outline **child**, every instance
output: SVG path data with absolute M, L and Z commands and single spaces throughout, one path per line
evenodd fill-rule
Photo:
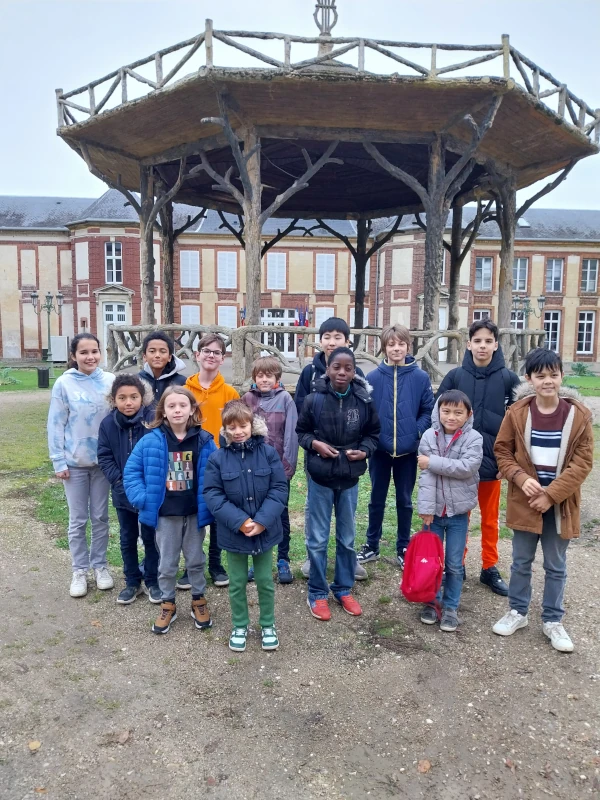
M 513 556 L 508 594 L 510 611 L 492 627 L 496 634 L 507 636 L 528 625 L 528 611 L 530 603 L 532 567 L 537 547 L 541 541 L 545 576 L 542 610 L 543 632 L 557 651 L 573 652 L 574 646 L 562 623 L 564 611 L 563 600 L 566 578 L 566 557 L 569 540 L 579 536 L 581 485 L 592 469 L 594 449 L 591 412 L 579 399 L 575 390 L 561 386 L 563 375 L 562 361 L 554 351 L 539 348 L 529 353 L 525 362 L 526 382 L 518 393 L 517 401 L 508 411 L 496 440 L 495 453 L 502 476 L 509 481 L 506 518 L 507 525 L 513 529 Z
M 143 578 L 151 603 L 161 603 L 161 596 L 157 581 L 158 559 L 154 528 L 139 523 L 138 515 L 127 499 L 123 485 L 123 469 L 136 444 L 148 430 L 144 423 L 154 418 L 154 413 L 150 408 L 153 402 L 153 395 L 150 387 L 133 374 L 119 374 L 114 381 L 107 399 L 113 411 L 100 424 L 98 447 L 98 463 L 112 488 L 112 500 L 120 524 L 120 543 L 126 585 L 117 598 L 117 604 L 132 604 L 143 591 L 141 587 Z M 138 537 L 140 533 L 144 546 L 144 569 L 142 574 L 138 559 Z
M 205 596 L 206 580 L 204 574 L 205 557 L 203 552 L 204 528 L 213 518 L 206 507 L 203 497 L 204 475 L 208 458 L 216 449 L 211 435 L 202 429 L 199 408 L 191 393 L 180 385 L 166 388 L 157 406 L 154 421 L 147 426 L 151 429 L 136 445 L 124 468 L 124 485 L 128 501 L 138 511 L 140 522 L 156 529 L 156 543 L 159 554 L 158 582 L 161 592 L 161 611 L 151 630 L 157 634 L 166 634 L 176 617 L 175 586 L 181 551 L 183 553 L 192 588 L 191 615 L 198 629 L 210 628 L 212 624 Z
M 282 539 L 282 525 L 281 518 L 287 499 L 287 483 L 284 469 L 276 450 L 264 442 L 267 431 L 266 423 L 241 400 L 227 402 L 222 414 L 224 445 L 210 457 L 206 470 L 204 496 L 207 507 L 216 519 L 219 546 L 228 552 L 230 575 L 229 593 L 233 629 L 229 642 L 230 649 L 239 652 L 245 651 L 249 620 L 246 590 L 248 574 L 248 556 L 252 554 L 260 611 L 259 621 L 262 631 L 262 650 L 275 650 L 279 646 L 274 617 L 274 587 L 272 571 L 272 550 Z
M 504 357 L 498 341 L 498 328 L 490 319 L 483 319 L 475 322 L 469 327 L 469 339 L 462 366 L 447 373 L 438 390 L 436 398 L 449 389 L 459 389 L 467 395 L 473 408 L 473 427 L 483 435 L 483 459 L 481 467 L 478 500 L 481 513 L 481 545 L 482 567 L 479 581 L 489 587 L 492 592 L 504 596 L 508 594 L 508 588 L 498 569 L 499 512 L 501 481 L 494 453 L 494 443 L 507 408 L 513 401 L 513 391 L 520 383 L 519 377 L 505 367 Z
M 370 387 L 364 378 L 357 378 L 354 354 L 348 347 L 338 347 L 330 354 L 325 377 L 318 380 L 315 387 L 316 391 L 306 396 L 297 427 L 300 445 L 306 450 L 306 464 L 310 479 L 308 486 L 308 504 L 310 508 L 310 526 L 307 531 L 307 545 L 310 563 L 308 590 L 308 603 L 311 613 L 316 619 L 327 621 L 331 616 L 328 599 L 330 589 L 344 610 L 351 615 L 358 616 L 362 613 L 361 607 L 351 593 L 354 584 L 357 562 L 354 548 L 355 532 L 355 518 L 358 495 L 358 481 L 367 468 L 366 459 L 375 452 L 380 431 L 379 417 L 369 394 Z M 330 588 L 326 578 L 328 544 L 332 511 L 335 507 L 336 518 L 336 559 L 334 581 Z
M 239 399 L 239 394 L 232 386 L 226 383 L 220 371 L 224 361 L 226 350 L 224 340 L 218 334 L 206 334 L 199 342 L 195 356 L 199 369 L 198 373 L 189 377 L 186 382 L 186 387 L 193 395 L 200 408 L 203 428 L 212 435 L 216 446 L 220 447 L 219 438 L 221 427 L 221 414 L 226 403 L 233 399 Z M 214 522 L 210 527 L 208 560 L 209 558 L 209 574 L 215 587 L 226 587 L 230 580 L 221 562 L 221 551 L 218 545 L 216 526 Z M 190 588 L 185 572 L 176 585 L 180 589 Z
M 92 566 L 97 588 L 101 590 L 113 589 L 114 581 L 107 568 L 107 551 L 109 536 L 108 509 L 109 484 L 98 464 L 97 452 L 100 423 L 109 412 L 106 397 L 115 376 L 98 368 L 102 357 L 99 340 L 92 333 L 80 333 L 71 339 L 69 369 L 56 380 L 52 392 L 47 426 L 50 457 L 56 476 L 63 480 L 69 512 L 69 524 L 68 535 L 73 571 L 70 593 L 71 597 L 84 597 L 87 593 L 87 572 Z M 88 519 L 91 519 L 92 529 L 91 547 L 88 552 L 86 533 Z
M 409 543 L 412 519 L 412 495 L 417 475 L 417 451 L 420 438 L 430 425 L 434 400 L 429 377 L 408 353 L 411 343 L 410 331 L 405 326 L 395 325 L 383 328 L 380 346 L 386 358 L 366 377 L 373 388 L 372 399 L 381 420 L 381 433 L 377 449 L 369 461 L 369 469 L 372 485 L 366 542 L 356 556 L 361 564 L 379 560 L 379 547 L 390 479 L 393 474 L 396 496 L 397 528 L 396 546 L 398 566 L 404 568 L 404 556 Z
M 319 338 L 322 350 L 315 353 L 312 363 L 304 367 L 297 384 L 294 399 L 298 415 L 301 413 L 306 396 L 316 391 L 317 381 L 325 376 L 329 355 L 338 347 L 350 347 L 350 329 L 346 321 L 337 317 L 330 317 L 322 323 L 319 329 Z M 368 577 L 366 570 L 361 564 L 357 564 L 355 578 L 362 581 Z M 305 505 L 305 536 L 308 536 L 310 513 L 308 499 Z M 309 578 L 310 563 L 307 557 L 301 569 L 304 577 Z M 364 374 L 360 368 L 356 366 L 356 375 L 364 379 Z M 305 461 L 304 469 L 308 485 L 310 480 Z
M 432 414 L 432 427 L 423 434 L 419 447 L 418 466 L 422 470 L 419 481 L 417 506 L 424 524 L 437 534 L 445 545 L 445 585 L 438 593 L 435 603 L 442 604 L 441 631 L 454 632 L 458 626 L 457 614 L 463 583 L 463 557 L 466 544 L 470 510 L 477 504 L 478 474 L 483 455 L 483 440 L 481 434 L 474 430 L 471 402 L 463 392 L 450 389 L 439 397 Z M 435 604 L 424 605 L 420 619 L 425 624 L 434 624 L 438 617 Z
M 144 367 L 138 376 L 149 385 L 153 393 L 153 408 L 155 408 L 163 393 L 168 386 L 179 385 L 185 385 L 187 379 L 181 374 L 186 368 L 185 363 L 174 355 L 174 341 L 161 331 L 149 333 L 144 339 L 142 345 L 142 351 L 144 363 Z
M 253 364 L 252 376 L 254 383 L 250 391 L 245 394 L 243 399 L 253 412 L 264 419 L 267 427 L 267 440 L 276 450 L 282 462 L 288 483 L 288 499 L 282 514 L 283 538 L 278 547 L 278 557 L 277 566 L 279 582 L 283 584 L 293 583 L 293 576 L 290 566 L 289 554 L 290 540 L 290 524 L 288 507 L 290 482 L 295 472 L 298 455 L 298 442 L 296 427 L 298 417 L 296 407 L 290 395 L 280 383 L 282 368 L 278 359 L 272 356 L 258 358 Z

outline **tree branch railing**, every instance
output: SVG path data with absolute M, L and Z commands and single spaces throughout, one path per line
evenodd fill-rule
M 308 361 L 321 347 L 318 341 L 318 329 L 293 326 L 254 326 L 231 328 L 215 325 L 191 325 L 168 324 L 164 325 L 109 325 L 107 331 L 108 369 L 116 372 L 142 363 L 142 342 L 147 333 L 160 330 L 174 338 L 176 355 L 193 363 L 197 341 L 207 333 L 217 333 L 223 337 L 226 346 L 231 348 L 232 368 L 232 383 L 238 389 L 248 385 L 250 377 L 246 370 L 246 354 L 249 349 L 257 356 L 264 351 L 278 358 L 285 373 L 299 375 Z M 412 331 L 415 360 L 435 378 L 441 380 L 444 374 L 432 356 L 432 351 L 443 352 L 447 349 L 439 346 L 440 339 L 456 339 L 459 364 L 466 349 L 468 329 L 449 331 Z M 535 329 L 516 330 L 511 328 L 500 330 L 502 340 L 509 343 L 504 352 L 506 363 L 516 372 L 520 372 L 526 355 L 532 348 L 544 346 L 545 331 Z M 358 346 L 355 352 L 356 359 L 370 362 L 376 365 L 380 362 L 380 340 L 381 328 L 363 328 L 350 331 L 358 338 Z M 294 336 L 297 359 L 292 360 L 275 345 L 264 341 L 269 336 Z
M 214 67 L 214 40 L 260 62 L 261 66 L 286 74 L 298 73 L 352 52 L 356 57 L 358 74 L 390 74 L 367 68 L 367 53 L 376 54 L 380 67 L 381 57 L 390 63 L 390 72 L 398 73 L 398 64 L 406 68 L 406 74 L 432 81 L 442 81 L 450 74 L 467 70 L 477 65 L 502 59 L 501 76 L 515 81 L 530 95 L 595 142 L 600 142 L 600 109 L 594 109 L 568 89 L 566 85 L 510 45 L 509 36 L 503 35 L 500 44 L 484 44 L 476 45 L 409 42 L 361 37 L 299 36 L 282 33 L 214 30 L 212 20 L 207 19 L 204 32 L 117 69 L 105 76 L 71 91 L 55 90 L 59 128 L 77 124 L 128 102 L 129 98 L 128 82 L 133 81 L 148 93 L 159 91 L 184 75 L 183 68 L 204 45 L 204 58 L 199 70 L 209 70 Z M 292 61 L 292 45 L 321 45 L 325 43 L 332 48 L 329 52 L 296 62 Z M 239 40 L 282 41 L 284 51 L 282 60 L 245 44 Z M 455 64 L 438 65 L 439 52 L 463 52 L 476 54 Z M 427 66 L 417 63 L 399 52 L 407 50 L 424 50 Z M 175 53 L 180 58 L 165 75 L 164 58 Z M 545 101 L 557 94 L 556 109 Z M 141 74 L 138 69 L 149 67 L 152 77 Z M 109 108 L 109 102 L 120 96 L 120 100 Z M 104 92 L 100 99 L 95 96 L 98 88 Z M 549 87 L 544 89 L 540 81 L 545 81 Z M 84 117 L 78 120 L 75 111 Z

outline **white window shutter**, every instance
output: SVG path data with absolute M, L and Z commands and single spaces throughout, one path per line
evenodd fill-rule
M 314 320 L 314 327 L 318 329 L 323 322 L 331 317 L 335 315 L 335 309 L 332 307 L 328 307 L 319 306 L 315 307 Z
M 181 305 L 181 325 L 200 325 L 200 305 Z
M 180 282 L 182 288 L 200 288 L 200 274 L 199 251 L 183 250 L 180 253 Z
M 267 253 L 267 290 L 286 290 L 286 253 Z
M 335 283 L 335 254 L 317 254 L 316 259 L 316 285 L 315 289 L 318 291 L 334 291 Z
M 356 265 L 354 257 L 351 257 L 351 270 L 350 291 L 356 291 Z M 365 265 L 365 292 L 369 292 L 370 278 L 370 258 Z
M 218 308 L 218 325 L 224 327 L 233 328 L 237 327 L 237 306 L 228 306 L 220 305 Z
M 222 289 L 237 289 L 237 253 L 233 251 L 222 251 L 218 253 L 218 283 L 217 288 Z

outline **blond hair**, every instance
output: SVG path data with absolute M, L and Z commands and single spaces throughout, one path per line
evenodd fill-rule
M 409 348 L 411 346 L 412 340 L 409 329 L 405 326 L 400 324 L 395 324 L 384 328 L 381 335 L 381 346 L 383 350 L 394 340 L 406 343 Z
M 278 382 L 282 375 L 282 366 L 280 361 L 274 356 L 265 356 L 257 358 L 253 363 L 252 368 L 252 376 L 253 380 L 256 380 L 256 376 L 260 373 L 275 377 Z

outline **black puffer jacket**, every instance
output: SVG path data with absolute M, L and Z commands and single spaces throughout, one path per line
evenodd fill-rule
M 324 352 L 317 352 L 315 355 L 311 364 L 306 365 L 302 371 L 295 390 L 294 399 L 298 413 L 300 414 L 306 397 L 316 390 L 317 381 L 325 376 L 327 366 Z M 358 377 L 364 378 L 364 374 L 358 365 L 355 372 Z
M 305 398 L 296 429 L 300 444 L 306 451 L 306 464 L 310 477 L 317 483 L 333 489 L 343 489 L 353 487 L 367 468 L 367 460 L 351 461 L 347 459 L 345 451 L 349 449 L 362 449 L 369 459 L 376 449 L 380 433 L 380 420 L 370 396 L 370 386 L 364 378 L 356 377 L 350 385 L 351 390 L 347 396 L 339 397 L 331 386 L 329 378 L 325 377 L 315 383 L 316 391 Z M 311 447 L 314 439 L 328 443 L 340 451 L 336 458 L 323 458 Z M 325 396 L 317 416 L 313 411 L 318 393 Z
M 436 395 L 436 401 L 441 394 L 450 389 L 457 389 L 468 395 L 473 407 L 473 428 L 483 436 L 483 459 L 479 473 L 481 482 L 495 480 L 499 469 L 493 451 L 495 440 L 505 415 L 506 408 L 514 402 L 514 390 L 520 383 L 519 376 L 506 368 L 502 350 L 498 346 L 488 367 L 477 367 L 474 362 L 471 351 L 467 350 L 464 356 L 462 367 L 451 370 L 444 378 Z

